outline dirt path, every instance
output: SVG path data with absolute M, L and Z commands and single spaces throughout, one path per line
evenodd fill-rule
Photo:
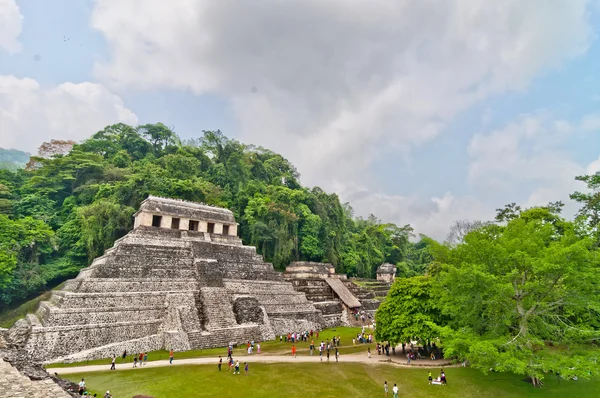
M 424 360 L 413 361 L 411 365 L 407 365 L 405 361 L 402 361 L 397 358 L 390 359 L 383 356 L 374 355 L 370 358 L 363 354 L 352 354 L 348 355 L 340 355 L 339 362 L 365 363 L 370 365 L 385 364 L 389 364 L 393 366 L 402 367 L 437 368 L 442 367 L 457 366 L 455 365 L 450 365 L 450 361 L 440 360 L 435 361 L 423 359 Z M 321 362 L 318 355 L 311 356 L 307 355 L 298 356 L 294 358 L 290 356 L 283 356 L 256 354 L 251 356 L 246 356 L 234 357 L 235 360 L 239 359 L 242 364 L 245 360 L 249 363 L 317 363 Z M 179 359 L 175 359 L 172 365 L 170 365 L 168 360 L 149 361 L 142 367 L 147 368 L 170 366 L 190 365 L 205 365 L 207 364 L 217 366 L 219 360 L 218 357 L 198 357 L 200 358 Z M 51 373 L 55 372 L 59 375 L 105 371 L 110 370 L 110 365 L 90 365 L 84 366 L 57 368 L 50 368 L 47 370 Z M 116 364 L 116 370 L 129 370 L 134 368 L 131 362 L 126 364 Z M 227 358 L 223 358 L 223 369 L 227 370 Z M 335 358 L 332 354 L 329 362 L 335 362 Z M 325 355 L 322 362 L 326 362 Z

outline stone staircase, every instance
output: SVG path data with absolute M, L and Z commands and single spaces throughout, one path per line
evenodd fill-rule
M 204 319 L 208 320 L 205 325 L 206 329 L 210 330 L 238 326 L 233 312 L 229 294 L 227 289 L 219 287 L 202 287 L 200 290 L 200 295 L 203 305 Z
M 373 297 L 382 300 L 386 297 L 391 287 L 391 284 L 384 282 L 371 279 L 366 279 L 352 278 L 351 281 L 354 282 L 354 281 L 359 282 L 362 286 L 356 284 L 360 288 L 369 292 L 373 294 Z

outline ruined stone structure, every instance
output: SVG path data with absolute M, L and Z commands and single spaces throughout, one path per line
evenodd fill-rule
M 298 291 L 257 254 L 254 247 L 243 246 L 237 235 L 237 226 L 232 211 L 194 203 L 151 196 L 143 202 L 135 217 L 134 229 L 118 241 L 74 279 L 67 282 L 62 290 L 53 292 L 50 301 L 42 302 L 36 313 L 17 323 L 11 332 L 27 351 L 46 361 L 72 361 L 108 357 L 115 354 L 165 349 L 181 350 L 225 346 L 230 342 L 240 343 L 249 340 L 266 340 L 290 331 L 317 329 L 325 323 L 321 312 L 309 301 L 304 293 Z
M 354 310 L 362 311 L 372 315 L 378 307 L 380 303 L 373 294 L 348 280 L 346 274 L 337 274 L 332 264 L 309 262 L 294 262 L 287 267 L 283 277 L 292 283 L 295 289 L 299 292 L 305 293 L 307 298 L 321 311 L 327 327 L 352 324 L 352 317 L 350 313 Z
M 392 283 L 395 279 L 396 271 L 396 267 L 394 264 L 386 263 L 382 263 L 378 268 L 376 272 L 377 276 L 377 280 L 380 281 L 387 283 Z

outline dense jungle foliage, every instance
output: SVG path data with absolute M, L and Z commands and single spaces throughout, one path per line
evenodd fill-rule
M 199 202 L 232 209 L 240 225 L 239 234 L 245 244 L 254 245 L 265 258 L 280 269 L 295 260 L 331 262 L 341 272 L 362 277 L 373 277 L 377 266 L 384 262 L 400 264 L 404 276 L 422 273 L 429 260 L 427 239 L 415 245 L 408 240 L 413 230 L 409 227 L 380 222 L 376 217 L 354 218 L 352 208 L 346 203 L 341 203 L 337 195 L 327 193 L 318 187 L 308 188 L 301 186 L 297 170 L 283 157 L 267 149 L 244 144 L 227 138 L 219 131 L 205 131 L 202 137 L 182 142 L 170 128 L 159 123 L 134 127 L 122 124 L 108 126 L 80 144 L 63 141 L 52 141 L 41 146 L 39 156 L 32 157 L 25 170 L 0 170 L 0 309 L 13 305 L 74 275 L 132 228 L 132 216 L 142 201 L 150 194 Z
M 378 339 L 398 343 L 417 340 L 423 343 L 433 340 L 442 345 L 446 357 L 466 362 L 484 372 L 509 372 L 528 376 L 534 386 L 541 386 L 544 378 L 550 375 L 569 380 L 600 377 L 597 364 L 600 359 L 600 237 L 599 229 L 600 199 L 600 174 L 576 177 L 587 184 L 587 191 L 573 193 L 570 197 L 583 205 L 574 221 L 567 220 L 561 216 L 562 203 L 558 202 L 545 206 L 523 209 L 514 203 L 499 209 L 495 222 L 456 223 L 449 236 L 457 238 L 452 244 L 431 242 L 429 253 L 434 258 L 424 275 L 397 279 L 376 314 Z

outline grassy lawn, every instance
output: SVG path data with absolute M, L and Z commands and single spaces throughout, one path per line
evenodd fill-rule
M 319 333 L 319 338 L 314 338 L 315 344 L 318 348 L 319 341 L 325 341 L 335 336 L 340 336 L 341 340 L 340 355 L 362 352 L 366 352 L 368 344 L 357 344 L 357 347 L 352 346 L 352 338 L 361 331 L 361 328 L 338 327 L 324 330 Z M 201 350 L 193 350 L 175 353 L 175 358 L 178 359 L 217 356 L 221 355 L 226 357 L 227 353 L 227 348 L 213 348 Z M 261 354 L 291 355 L 291 343 L 280 342 L 278 337 L 277 341 L 273 341 L 261 342 Z M 100 359 L 68 364 L 64 364 L 60 363 L 47 365 L 46 368 L 65 367 L 88 365 L 92 365 L 111 364 L 111 358 Z M 168 358 L 168 351 L 164 350 L 148 352 L 148 361 L 164 360 Z M 310 342 L 296 342 L 297 355 L 308 355 Z M 234 349 L 234 356 L 246 356 L 247 354 L 245 346 Z M 125 362 L 133 362 L 133 357 L 129 354 Z M 376 352 L 374 343 L 371 347 L 372 352 Z M 115 353 L 118 355 L 122 353 Z
M 551 377 L 545 380 L 545 388 L 535 389 L 520 376 L 508 374 L 491 374 L 486 376 L 475 370 L 467 368 L 445 368 L 448 381 L 448 386 L 430 386 L 427 382 L 427 369 L 399 369 L 391 366 L 350 363 L 321 363 L 283 364 L 251 364 L 249 376 L 233 375 L 225 370 L 218 372 L 215 365 L 179 366 L 67 375 L 68 379 L 77 382 L 84 377 L 90 391 L 101 396 L 108 390 L 117 398 L 130 398 L 139 393 L 159 398 L 170 397 L 243 397 L 247 398 L 264 397 L 371 397 L 384 396 L 382 387 L 385 379 L 391 387 L 397 382 L 401 392 L 400 396 L 425 397 L 458 397 L 462 398 L 477 397 L 541 397 L 548 398 L 559 397 L 596 398 L 600 389 L 600 381 L 558 381 Z

